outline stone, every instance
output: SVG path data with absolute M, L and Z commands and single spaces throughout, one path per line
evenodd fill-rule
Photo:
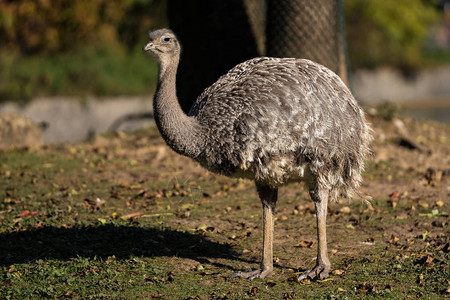
M 44 144 L 41 130 L 37 124 L 33 123 L 30 119 L 14 114 L 2 114 L 0 117 L 0 149 L 2 150 L 16 148 L 38 147 Z

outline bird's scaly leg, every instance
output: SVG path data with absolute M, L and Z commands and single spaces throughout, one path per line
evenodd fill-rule
M 328 277 L 331 266 L 330 262 L 328 258 L 327 248 L 326 225 L 327 208 L 329 191 L 326 189 L 317 188 L 309 192 L 315 204 L 316 213 L 317 229 L 317 237 L 318 243 L 316 264 L 314 268 L 303 273 L 298 277 L 299 282 L 300 281 L 307 278 L 312 279 L 317 279 L 317 278 L 322 280 Z
M 273 217 L 277 199 L 278 189 L 265 186 L 257 185 L 257 190 L 263 206 L 263 242 L 262 261 L 259 269 L 250 269 L 232 274 L 232 277 L 238 277 L 252 279 L 269 277 L 272 275 L 273 267 L 273 244 L 274 222 Z

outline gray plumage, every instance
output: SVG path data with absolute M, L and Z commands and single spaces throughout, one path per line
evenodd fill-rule
M 159 65 L 159 81 L 154 100 L 154 112 L 157 125 L 164 139 L 172 149 L 197 161 L 208 170 L 229 176 L 248 178 L 254 180 L 264 208 L 264 224 L 272 222 L 272 214 L 276 203 L 278 187 L 293 181 L 305 181 L 311 195 L 316 204 L 335 200 L 339 194 L 352 194 L 360 184 L 365 159 L 369 151 L 370 129 L 365 121 L 363 112 L 348 89 L 336 74 L 323 66 L 306 59 L 260 57 L 249 60 L 238 65 L 221 77 L 198 97 L 187 116 L 183 113 L 177 101 L 175 81 L 181 48 L 173 32 L 166 28 L 149 33 L 150 41 L 145 48 L 155 56 Z M 272 263 L 265 256 L 271 256 L 271 244 L 270 223 L 265 234 L 263 262 L 260 269 L 250 273 L 240 272 L 236 276 L 251 278 L 269 276 L 272 272 Z M 329 262 L 326 253 L 318 259 L 317 267 L 304 276 L 314 278 L 314 274 L 320 278 L 328 276 Z

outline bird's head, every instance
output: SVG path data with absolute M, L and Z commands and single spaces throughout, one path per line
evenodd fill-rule
M 162 61 L 173 58 L 179 56 L 181 49 L 180 45 L 174 33 L 169 29 L 160 29 L 153 31 L 149 32 L 149 41 L 145 47 L 144 46 L 144 51 L 151 53 L 158 61 Z

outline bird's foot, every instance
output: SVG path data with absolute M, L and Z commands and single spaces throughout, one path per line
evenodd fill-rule
M 232 277 L 237 277 L 249 279 L 261 278 L 262 279 L 268 277 L 270 277 L 272 274 L 272 270 L 270 269 L 264 269 L 266 270 L 258 269 L 246 269 L 246 270 L 233 273 L 231 276 Z
M 318 279 L 322 280 L 326 279 L 329 275 L 330 269 L 330 265 L 328 265 L 321 263 L 323 264 L 317 264 L 313 269 L 306 271 L 298 276 L 298 281 L 301 281 L 305 279 Z

